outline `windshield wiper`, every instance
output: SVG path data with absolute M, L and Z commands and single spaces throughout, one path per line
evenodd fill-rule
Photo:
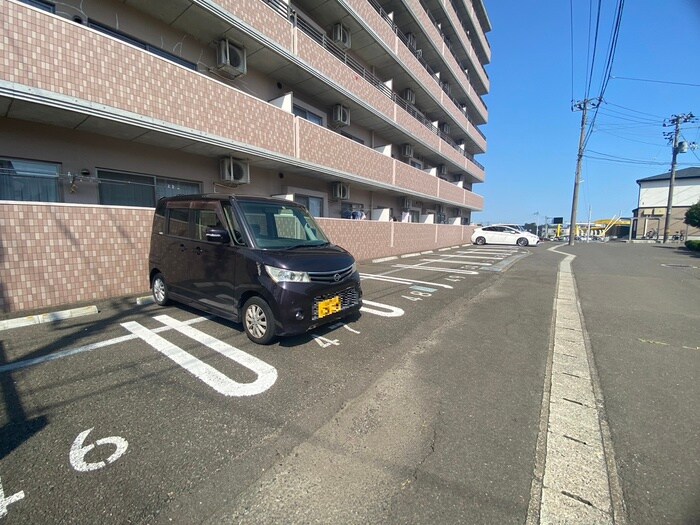
M 323 242 L 320 244 L 310 244 L 302 243 L 289 246 L 282 248 L 285 250 L 290 250 L 300 248 L 313 248 L 326 246 L 330 244 L 329 242 Z

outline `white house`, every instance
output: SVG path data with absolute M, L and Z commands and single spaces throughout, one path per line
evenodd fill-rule
M 632 235 L 634 239 L 649 238 L 662 238 L 665 226 L 670 180 L 670 172 L 642 179 L 636 181 L 640 188 L 637 208 L 633 210 L 634 220 Z M 685 214 L 689 207 L 700 201 L 700 167 L 691 167 L 676 171 L 674 185 L 669 233 L 673 236 L 682 234 L 684 238 L 700 238 L 700 229 L 693 228 L 684 223 Z

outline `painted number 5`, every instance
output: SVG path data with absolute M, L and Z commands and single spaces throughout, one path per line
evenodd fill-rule
M 123 438 L 116 436 L 112 436 L 96 440 L 94 444 L 84 445 L 85 440 L 93 428 L 91 428 L 79 434 L 71 446 L 69 457 L 71 465 L 76 471 L 85 472 L 96 470 L 105 467 L 106 465 L 115 461 L 125 453 L 128 447 L 128 442 Z M 116 448 L 112 454 L 103 461 L 91 462 L 86 462 L 84 458 L 90 452 L 97 446 L 112 445 Z

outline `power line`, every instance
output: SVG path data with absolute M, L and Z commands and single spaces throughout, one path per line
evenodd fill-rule
M 612 79 L 619 79 L 632 81 L 647 82 L 665 84 L 674 85 L 678 85 L 694 87 L 700 87 L 700 84 L 687 83 L 681 82 L 663 81 L 661 80 L 647 79 L 628 77 L 611 76 Z
M 640 111 L 606 101 L 607 104 L 611 106 L 617 107 L 629 111 L 640 114 L 649 116 L 655 118 L 662 121 L 663 117 L 661 116 L 652 114 Z M 616 78 L 618 77 L 611 76 L 611 78 Z
M 598 129 L 597 132 L 602 133 L 613 136 L 614 137 L 632 142 L 649 145 L 653 146 L 662 147 L 662 145 L 657 143 L 654 143 L 643 141 L 633 139 L 612 133 L 612 132 L 605 130 Z
M 646 161 L 630 159 L 628 160 L 602 157 L 598 157 L 586 154 L 584 157 L 589 160 L 608 162 L 620 164 L 634 165 L 657 166 L 667 166 L 669 162 L 661 161 Z M 678 166 L 696 166 L 696 163 L 677 163 Z
M 570 0 L 570 47 L 571 69 L 571 102 L 573 105 L 574 97 L 574 33 L 573 26 L 574 28 L 573 19 L 573 0 Z
M 621 113 L 605 108 L 605 110 L 600 112 L 602 115 L 621 120 L 642 124 L 652 124 L 658 126 L 661 120 L 642 119 L 632 116 Z
M 587 85 L 585 93 L 585 98 L 588 99 L 590 94 L 591 85 L 592 83 L 595 66 L 597 51 L 598 37 L 600 25 L 601 11 L 602 4 L 602 0 L 598 0 L 598 5 L 597 9 L 596 20 L 595 33 L 593 41 L 593 47 L 592 58 L 590 62 L 590 67 L 588 72 L 587 81 Z M 589 48 L 590 46 L 590 15 L 589 17 Z

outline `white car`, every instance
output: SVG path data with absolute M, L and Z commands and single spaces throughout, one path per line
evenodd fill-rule
M 471 237 L 472 243 L 477 245 L 490 244 L 506 244 L 522 246 L 537 245 L 539 241 L 539 237 L 526 231 L 521 231 L 509 226 L 501 225 L 494 225 L 475 229 Z

